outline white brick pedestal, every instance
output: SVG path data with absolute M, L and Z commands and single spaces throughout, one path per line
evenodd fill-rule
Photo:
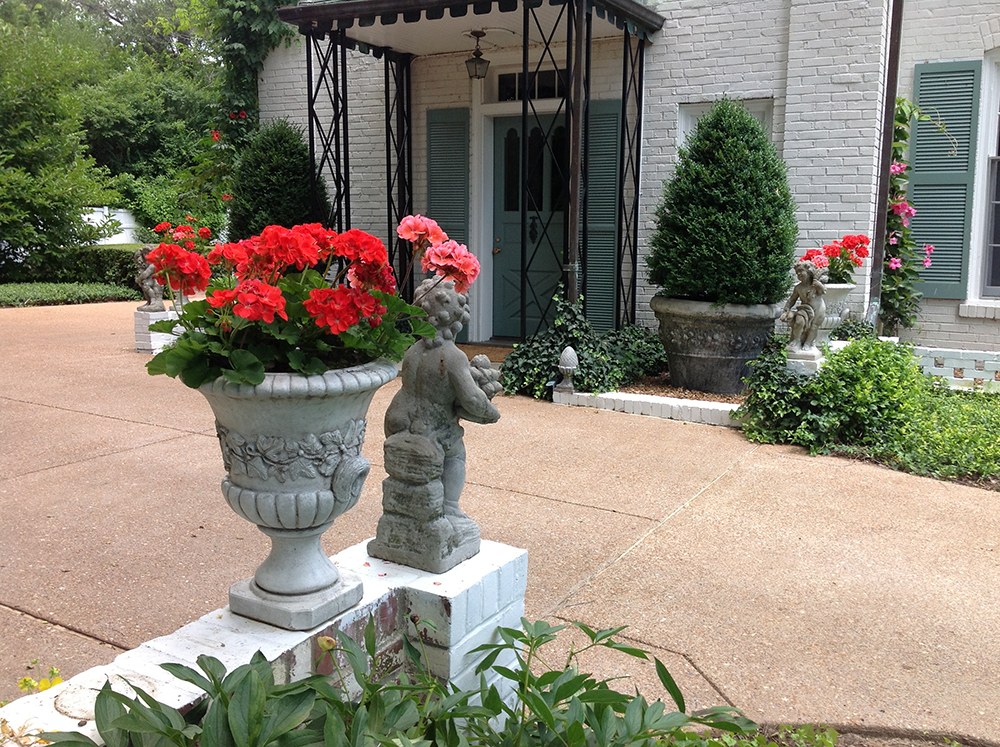
M 148 327 L 152 323 L 168 319 L 176 319 L 178 315 L 174 311 L 151 312 L 136 310 L 134 313 L 135 329 L 136 351 L 140 353 L 159 353 L 165 345 L 176 339 L 174 335 L 167 333 L 151 332 Z
M 332 557 L 335 563 L 360 575 L 364 583 L 364 596 L 357 606 L 312 631 L 287 631 L 232 614 L 228 607 L 214 611 L 169 635 L 152 640 L 118 656 L 111 664 L 90 669 L 47 691 L 18 699 L 0 709 L 0 716 L 14 729 L 81 731 L 100 743 L 92 713 L 97 692 L 109 678 L 114 689 L 133 695 L 123 681 L 133 682 L 162 702 L 182 710 L 198 701 L 204 693 L 160 669 L 160 663 L 178 662 L 197 669 L 196 657 L 206 653 L 222 661 L 229 671 L 247 662 L 258 649 L 272 664 L 278 684 L 312 675 L 320 652 L 315 639 L 343 631 L 359 642 L 370 616 L 375 622 L 378 652 L 388 661 L 387 671 L 394 675 L 409 665 L 403 650 L 403 635 L 426 653 L 425 664 L 431 673 L 464 688 L 478 685 L 475 668 L 484 655 L 470 653 L 480 644 L 498 641 L 497 626 L 518 627 L 523 614 L 527 571 L 526 551 L 483 539 L 481 553 L 445 573 L 433 574 L 367 556 L 367 540 Z M 516 663 L 512 654 L 498 659 L 497 665 L 511 667 Z M 327 658 L 320 673 L 329 673 L 331 666 Z M 420 621 L 430 621 L 434 627 L 420 627 Z M 498 687 L 507 681 L 496 677 Z

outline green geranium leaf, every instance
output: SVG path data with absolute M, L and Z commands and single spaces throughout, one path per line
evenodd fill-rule
M 223 369 L 223 375 L 230 381 L 234 383 L 245 383 L 256 385 L 264 381 L 265 374 L 264 367 L 260 360 L 252 353 L 246 350 L 235 350 L 230 353 L 229 360 L 232 369 Z
M 174 319 L 167 319 L 154 322 L 149 325 L 149 330 L 155 332 L 172 334 L 179 323 Z
M 433 339 L 436 337 L 436 328 L 431 324 L 425 320 L 421 319 L 413 319 L 411 322 L 412 331 L 413 335 Z

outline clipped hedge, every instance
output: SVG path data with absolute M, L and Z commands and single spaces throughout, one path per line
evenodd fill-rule
M 138 287 L 131 288 L 105 283 L 17 283 L 0 285 L 0 307 L 19 307 L 61 305 L 94 303 L 116 301 L 141 300 L 141 294 Z
M 119 245 L 102 245 L 83 247 L 72 250 L 68 256 L 64 271 L 60 273 L 56 282 L 69 283 L 73 282 L 107 284 L 129 288 L 134 286 L 138 288 L 135 282 L 137 268 L 134 258 L 134 251 L 143 244 L 121 244 Z

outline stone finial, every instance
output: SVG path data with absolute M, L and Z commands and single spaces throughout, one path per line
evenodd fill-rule
M 555 385 L 555 391 L 571 393 L 574 391 L 573 382 L 573 376 L 575 371 L 579 364 L 579 360 L 576 352 L 573 347 L 567 346 L 562 352 L 558 364 L 558 370 L 562 377 L 560 381 Z
M 428 312 L 428 320 L 436 329 L 435 339 L 422 338 L 407 351 L 402 364 L 402 386 L 386 410 L 384 464 L 389 477 L 383 482 L 383 513 L 377 525 L 376 537 L 368 544 L 369 555 L 435 573 L 442 573 L 480 552 L 480 532 L 476 523 L 459 509 L 459 498 L 465 482 L 466 456 L 460 419 L 483 424 L 496 422 L 501 415 L 490 399 L 503 389 L 498 381 L 499 375 L 485 356 L 476 356 L 471 363 L 453 340 L 469 318 L 467 295 L 456 292 L 453 282 L 432 278 L 424 281 L 415 293 L 415 304 Z

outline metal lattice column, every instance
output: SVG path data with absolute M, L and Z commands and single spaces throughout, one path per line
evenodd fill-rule
M 581 179 L 583 111 L 582 94 L 574 99 L 573 90 L 583 91 L 582 51 L 575 48 L 584 43 L 583 32 L 578 26 L 587 14 L 583 0 L 571 0 L 563 4 L 550 27 L 545 27 L 536 10 L 542 3 L 529 0 L 523 4 L 522 44 L 522 123 L 521 156 L 522 193 L 521 206 L 521 339 L 542 330 L 555 307 L 552 295 L 534 284 L 532 274 L 540 267 L 553 262 L 562 268 L 564 291 L 575 299 L 579 281 L 577 248 L 581 195 L 586 188 Z M 561 225 L 554 225 L 558 212 L 544 210 L 530 190 L 531 175 L 541 170 L 546 158 L 553 164 L 552 182 L 559 186 L 553 202 L 565 201 L 569 208 L 560 215 Z M 557 86 L 562 92 L 555 114 L 540 114 L 536 108 L 530 83 L 548 64 L 557 71 Z M 553 49 L 564 27 L 568 54 L 563 67 L 559 66 Z M 569 154 L 557 152 L 557 141 L 553 136 L 561 120 L 568 136 Z M 544 147 L 533 155 L 530 151 L 529 135 L 535 127 L 544 134 Z M 529 46 L 533 29 L 541 38 L 541 53 L 533 65 L 529 59 Z M 539 322 L 529 329 L 527 312 L 529 303 L 539 310 Z M 586 52 L 589 57 L 589 43 Z
M 619 276 L 616 285 L 616 327 L 620 328 L 625 324 L 635 324 L 636 318 L 638 267 L 639 192 L 640 182 L 643 81 L 645 40 L 641 37 L 631 34 L 626 26 L 624 33 L 621 125 L 619 191 L 619 216 L 620 226 L 617 251 Z
M 343 31 L 332 31 L 332 23 L 327 22 L 300 31 L 306 36 L 306 65 L 308 94 L 309 144 L 314 180 L 314 200 L 318 189 L 318 178 L 326 179 L 331 209 L 326 225 L 339 232 L 350 226 L 349 136 L 347 102 L 346 45 Z
M 412 273 L 407 273 L 411 257 L 409 243 L 397 237 L 396 228 L 402 219 L 413 212 L 411 116 L 411 55 L 401 54 L 386 50 L 384 57 L 384 76 L 386 151 L 387 237 L 390 264 L 394 269 L 397 278 L 405 278 L 405 284 L 400 286 L 400 293 L 408 300 L 412 300 L 414 282 Z

